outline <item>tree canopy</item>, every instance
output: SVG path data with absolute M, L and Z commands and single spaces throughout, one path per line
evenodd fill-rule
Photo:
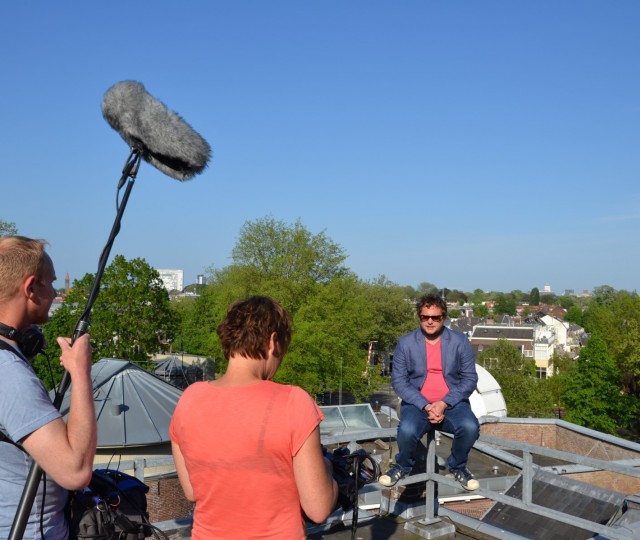
M 341 387 L 361 400 L 373 391 L 380 380 L 380 369 L 367 368 L 368 346 L 371 341 L 380 352 L 393 348 L 398 337 L 416 326 L 413 304 L 407 298 L 407 289 L 391 282 L 383 276 L 369 282 L 362 281 L 343 265 L 346 257 L 342 248 L 322 233 L 314 235 L 298 221 L 292 226 L 268 217 L 245 223 L 232 253 L 232 263 L 224 268 L 211 268 L 207 285 L 195 301 L 181 305 L 182 328 L 176 338 L 191 352 L 215 357 L 222 360 L 222 353 L 215 330 L 224 317 L 228 305 L 237 299 L 258 294 L 270 296 L 283 305 L 293 319 L 293 339 L 289 350 L 276 376 L 276 381 L 299 385 L 312 394 L 337 391 Z
M 535 362 L 524 357 L 521 352 L 506 339 L 500 337 L 495 345 L 478 354 L 477 362 L 490 372 L 501 386 L 502 393 L 506 403 L 509 416 L 516 417 L 547 417 L 552 415 L 552 398 L 548 390 L 535 377 Z
M 640 401 L 640 298 L 636 292 L 616 291 L 607 286 L 599 287 L 590 304 L 583 314 L 583 321 L 586 328 L 592 334 L 600 337 L 606 346 L 607 350 L 620 372 L 620 382 L 624 392 L 636 396 Z
M 533 289 L 532 287 L 529 297 L 529 302 L 531 305 L 538 306 L 540 303 L 540 293 L 538 288 L 534 287 Z
M 499 293 L 497 296 L 493 311 L 497 315 L 503 314 L 512 316 L 516 314 L 517 303 L 515 297 L 510 293 Z
M 17 235 L 18 233 L 15 223 L 5 221 L 0 219 L 0 236 Z
M 104 358 L 118 358 L 132 361 L 146 367 L 151 356 L 164 348 L 166 342 L 173 339 L 178 323 L 178 316 L 169 303 L 169 298 L 158 273 L 143 260 L 138 258 L 129 261 L 118 254 L 105 269 L 101 282 L 100 291 L 91 311 L 89 333 L 91 337 L 94 361 Z M 86 274 L 82 279 L 74 281 L 73 286 L 61 307 L 55 311 L 50 321 L 44 325 L 49 354 L 55 356 L 60 355 L 55 338 L 61 335 L 70 336 L 86 305 L 89 294 L 95 278 L 94 274 Z M 44 364 L 40 362 L 34 367 L 45 381 L 48 377 Z
M 232 301 L 258 294 L 271 296 L 286 308 L 293 320 L 293 341 L 275 380 L 301 386 L 313 395 L 342 390 L 362 400 L 375 391 L 381 379 L 381 370 L 368 364 L 370 344 L 377 360 L 392 352 L 398 337 L 417 327 L 414 302 L 422 294 L 446 294 L 448 300 L 461 303 L 471 299 L 477 317 L 489 314 L 482 301 L 495 299 L 495 315 L 515 314 L 516 304 L 529 298 L 532 304 L 540 292 L 534 287 L 529 295 L 517 290 L 506 293 L 441 289 L 425 281 L 416 287 L 400 286 L 383 276 L 364 282 L 345 266 L 346 252 L 323 232 L 314 235 L 298 221 L 291 225 L 268 217 L 244 223 L 228 266 L 209 270 L 208 284 L 198 286 L 198 297 L 181 299 L 171 304 L 157 272 L 142 259 L 127 260 L 117 255 L 103 275 L 100 291 L 92 311 L 90 329 L 95 360 L 109 356 L 131 360 L 145 366 L 151 355 L 169 347 L 215 358 L 224 371 L 223 354 L 215 331 Z M 565 406 L 570 421 L 612 433 L 616 425 L 631 427 L 640 410 L 640 301 L 638 295 L 604 285 L 596 288 L 590 301 L 562 296 L 559 300 L 568 311 L 566 319 L 585 327 L 592 335 L 589 345 L 582 349 L 579 361 L 554 355 L 554 377 L 537 379 L 533 360 L 523 357 L 520 351 L 503 339 L 478 355 L 477 362 L 486 367 L 500 383 L 510 416 L 552 416 L 554 406 Z M 74 283 L 64 303 L 44 327 L 50 357 L 59 355 L 54 337 L 71 334 L 85 304 L 95 276 L 88 274 Z M 41 357 L 36 359 L 33 366 L 46 384 L 51 380 Z M 15 225 L 0 220 L 0 234 L 16 234 Z M 54 376 L 61 375 L 57 361 L 53 367 Z
M 629 396 L 620 392 L 619 384 L 620 380 L 620 372 L 607 350 L 605 343 L 599 336 L 593 336 L 582 350 L 571 378 L 566 381 L 563 399 L 567 406 L 566 420 L 581 425 L 603 432 L 616 434 L 620 428 L 630 428 L 632 421 L 636 418 L 638 411 L 637 403 Z
M 246 222 L 241 229 L 239 238 L 232 251 L 233 266 L 237 269 L 250 270 L 252 278 L 257 280 L 257 284 L 269 287 L 277 287 L 281 301 L 287 303 L 291 309 L 297 309 L 316 284 L 327 283 L 347 273 L 343 263 L 346 257 L 343 249 L 327 237 L 324 232 L 313 234 L 305 228 L 299 219 L 292 227 L 271 217 Z

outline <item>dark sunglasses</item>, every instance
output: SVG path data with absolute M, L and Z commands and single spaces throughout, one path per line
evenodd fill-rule
M 430 319 L 434 321 L 435 322 L 440 322 L 442 321 L 444 316 L 442 315 L 419 315 L 420 322 L 421 321 L 427 321 Z

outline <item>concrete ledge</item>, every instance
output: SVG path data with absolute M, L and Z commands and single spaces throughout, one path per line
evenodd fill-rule
M 193 517 L 187 517 L 152 523 L 152 526 L 158 529 L 167 535 L 170 540 L 176 540 L 190 538 L 193 521 Z
M 433 520 L 424 520 L 405 523 L 404 528 L 405 530 L 415 536 L 429 540 L 434 539 L 454 539 L 456 531 L 455 527 L 452 523 L 446 522 L 438 518 L 434 518 Z

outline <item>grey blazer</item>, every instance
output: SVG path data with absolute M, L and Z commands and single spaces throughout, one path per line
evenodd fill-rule
M 422 409 L 430 402 L 419 392 L 426 379 L 427 363 L 425 338 L 420 328 L 400 337 L 394 352 L 392 370 L 392 384 L 395 391 L 402 400 Z M 449 391 L 443 400 L 451 408 L 464 399 L 468 399 L 476 387 L 478 379 L 475 362 L 475 356 L 467 337 L 463 334 L 449 329 L 445 327 L 442 332 L 441 339 L 442 369 Z

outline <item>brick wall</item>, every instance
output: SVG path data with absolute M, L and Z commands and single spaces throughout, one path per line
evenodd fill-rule
M 623 459 L 633 459 L 639 457 L 638 453 L 631 450 L 584 435 L 572 431 L 568 429 L 558 427 L 558 445 L 557 449 L 602 460 L 611 461 Z
M 608 471 L 594 471 L 589 472 L 570 474 L 564 475 L 570 478 L 597 486 L 606 489 L 629 495 L 640 493 L 640 478 L 636 478 Z
M 481 426 L 481 433 L 514 441 L 540 446 L 547 448 L 557 449 L 557 430 L 555 424 L 528 424 L 504 423 L 499 422 L 495 423 L 486 423 Z
M 626 459 L 635 459 L 640 457 L 637 452 L 588 436 L 554 424 L 533 424 L 501 423 L 485 423 L 481 427 L 481 433 L 506 439 L 572 453 L 606 461 L 612 461 Z M 626 494 L 640 493 L 640 479 L 607 471 L 594 471 L 590 472 L 565 474 L 567 477 L 603 488 Z
M 625 459 L 634 459 L 640 457 L 637 452 L 556 425 L 552 423 L 548 424 L 498 423 L 486 423 L 481 426 L 481 433 L 516 441 L 586 456 L 601 460 L 610 461 Z
M 177 476 L 155 480 L 145 480 L 146 485 L 150 487 L 147 496 L 149 518 L 152 523 L 156 522 L 185 517 L 192 514 L 193 504 L 184 497 L 178 478 Z

